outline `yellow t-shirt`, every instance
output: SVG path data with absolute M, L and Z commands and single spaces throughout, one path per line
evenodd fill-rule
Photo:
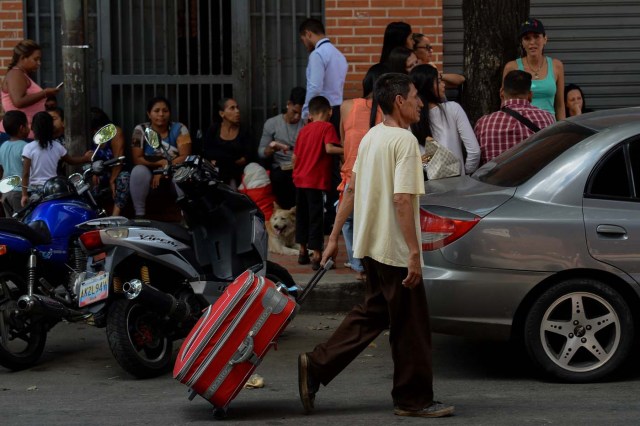
M 425 193 L 421 157 L 417 140 L 410 131 L 396 127 L 390 127 L 380 123 L 371 129 L 362 139 L 353 169 L 356 175 L 356 182 L 354 204 L 354 257 L 361 258 L 368 256 L 379 262 L 392 266 L 408 267 L 409 250 L 397 221 L 393 199 L 394 194 L 402 193 L 413 194 L 413 202 L 416 234 L 419 245 L 421 240 L 419 213 L 419 195 Z

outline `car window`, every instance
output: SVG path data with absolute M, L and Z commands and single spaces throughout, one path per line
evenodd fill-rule
M 629 145 L 629 155 L 632 169 L 632 173 L 635 190 L 635 197 L 640 199 L 640 138 L 632 141 Z
M 587 196 L 602 198 L 631 198 L 632 194 L 625 157 L 623 146 L 619 146 L 613 151 L 609 153 L 597 167 L 587 187 Z
M 561 122 L 542 130 L 524 141 L 503 153 L 478 169 L 471 177 L 477 180 L 490 184 L 505 187 L 513 187 L 521 185 L 537 173 L 548 164 L 568 149 L 595 133 L 595 131 L 569 122 Z

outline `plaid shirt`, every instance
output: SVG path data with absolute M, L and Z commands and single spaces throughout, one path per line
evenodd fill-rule
M 511 116 L 501 111 L 498 111 L 482 117 L 476 123 L 474 130 L 481 149 L 481 164 L 485 163 L 532 135 L 534 132 Z M 506 106 L 527 118 L 542 129 L 554 123 L 555 119 L 553 115 L 548 112 L 531 105 L 531 103 L 525 99 L 511 99 L 503 101 L 501 107 Z

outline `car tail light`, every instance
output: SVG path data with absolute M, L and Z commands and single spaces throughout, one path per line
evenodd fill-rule
M 0 255 L 3 255 L 7 253 L 7 246 L 5 245 L 0 245 Z
M 425 251 L 432 251 L 443 247 L 449 244 L 463 236 L 470 230 L 480 221 L 480 217 L 476 216 L 469 220 L 455 219 L 439 216 L 421 209 L 420 212 L 420 221 L 422 236 L 422 249 Z
M 86 232 L 79 236 L 82 243 L 87 250 L 94 250 L 102 247 L 103 243 L 101 239 L 100 232 L 99 230 L 91 230 L 93 231 Z

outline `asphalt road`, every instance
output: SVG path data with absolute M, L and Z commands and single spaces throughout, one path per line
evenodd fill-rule
M 421 419 L 401 418 L 393 415 L 390 394 L 392 367 L 387 336 L 381 335 L 346 371 L 317 394 L 315 414 L 304 416 L 298 397 L 296 362 L 298 352 L 310 350 L 317 343 L 326 338 L 342 317 L 337 315 L 302 314 L 296 318 L 280 341 L 278 351 L 269 353 L 257 372 L 264 378 L 265 388 L 243 390 L 231 406 L 225 424 L 296 425 L 303 422 L 308 425 L 341 425 L 416 424 L 420 423 L 456 425 L 535 424 L 636 424 L 640 415 L 640 403 L 637 395 L 640 388 L 640 371 L 636 368 L 626 371 L 610 383 L 572 385 L 545 381 L 537 375 L 519 353 L 506 344 L 480 342 L 434 334 L 434 361 L 436 398 L 456 406 L 456 416 L 443 419 Z M 76 324 L 60 324 L 51 332 L 45 353 L 39 364 L 30 370 L 14 373 L 0 367 L 0 425 L 165 425 L 206 424 L 213 421 L 211 405 L 200 397 L 188 402 L 186 388 L 168 375 L 150 380 L 134 380 L 120 369 L 109 351 L 104 330 Z

